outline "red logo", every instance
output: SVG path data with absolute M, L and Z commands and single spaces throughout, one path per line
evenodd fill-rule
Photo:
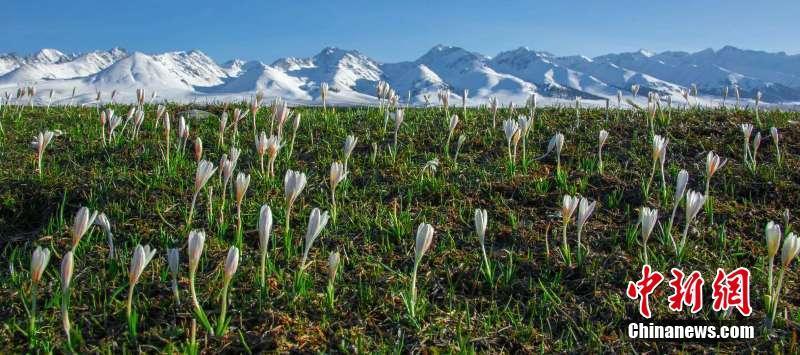
M 657 286 L 664 280 L 664 276 L 657 271 L 651 273 L 651 268 L 649 265 L 645 264 L 642 269 L 642 278 L 635 283 L 631 281 L 629 282 L 627 290 L 627 296 L 632 299 L 636 299 L 639 298 L 639 309 L 642 316 L 646 318 L 651 318 L 651 313 L 649 303 L 649 297 L 654 291 Z
M 703 305 L 702 292 L 702 288 L 704 281 L 699 271 L 693 271 L 689 276 L 684 279 L 684 274 L 680 269 L 672 268 L 671 271 L 673 277 L 668 285 L 673 289 L 673 294 L 668 297 L 669 306 L 670 310 L 678 312 L 683 310 L 684 305 L 691 307 L 691 312 L 696 313 L 700 311 Z
M 713 307 L 714 311 L 726 311 L 730 308 L 736 308 L 743 316 L 749 316 L 752 312 L 749 295 L 750 291 L 749 287 L 750 273 L 748 269 L 740 267 L 734 270 L 729 273 L 725 273 L 723 269 L 718 268 L 716 276 L 712 285 L 713 289 L 712 297 L 713 299 Z
M 748 269 L 740 267 L 726 274 L 723 269 L 718 268 L 712 287 L 713 310 L 717 312 L 725 311 L 735 307 L 743 316 L 749 316 L 752 312 L 750 305 L 750 291 L 749 287 L 750 273 Z M 703 288 L 705 281 L 699 271 L 693 271 L 688 276 L 681 270 L 677 268 L 671 268 L 672 279 L 668 283 L 674 292 L 667 298 L 669 309 L 676 312 L 683 311 L 685 305 L 694 313 L 699 312 L 703 306 Z M 629 281 L 626 294 L 630 299 L 639 300 L 639 313 L 646 318 L 651 318 L 652 314 L 650 308 L 650 297 L 664 279 L 663 275 L 657 271 L 653 271 L 650 265 L 645 264 L 642 268 L 641 279 L 635 282 Z

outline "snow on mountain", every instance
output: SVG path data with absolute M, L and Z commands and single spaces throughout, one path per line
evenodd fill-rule
M 188 52 L 180 51 L 151 56 L 154 60 L 160 63 L 178 78 L 188 85 L 206 87 L 219 85 L 223 83 L 223 79 L 228 78 L 228 73 L 208 56 L 198 50 L 193 50 Z
M 566 57 L 553 57 L 551 60 L 565 67 L 568 67 L 575 71 L 580 72 L 591 77 L 592 79 L 606 84 L 606 88 L 611 90 L 604 93 L 615 96 L 617 91 L 628 92 L 631 86 L 635 84 L 641 87 L 641 92 L 644 97 L 648 91 L 656 91 L 663 95 L 679 95 L 681 90 L 681 86 L 661 80 L 647 74 L 621 67 L 613 63 L 591 59 L 584 56 L 568 56 Z M 652 52 L 640 51 L 639 54 L 643 56 L 653 56 Z
M 425 65 L 412 62 L 385 63 L 380 66 L 383 73 L 382 77 L 384 81 L 388 82 L 397 93 L 402 96 L 410 93 L 414 102 L 423 102 L 422 95 L 427 94 L 433 96 L 439 90 L 447 87 L 447 84 L 432 70 Z
M 243 71 L 243 67 L 246 63 L 243 61 L 238 59 L 234 59 L 226 62 L 222 64 L 222 68 L 229 77 L 236 77 L 240 75 Z
M 12 53 L 10 54 L 0 54 L 0 76 L 4 75 L 9 72 L 17 68 L 26 62 L 25 61 L 24 58 Z
M 674 51 L 669 51 L 656 54 L 642 51 L 630 53 L 609 54 L 595 58 L 596 62 L 610 63 L 628 69 L 647 74 L 660 80 L 684 87 L 696 85 L 701 93 L 718 96 L 725 87 L 739 86 L 742 93 L 753 95 L 759 90 L 763 92 L 765 101 L 777 102 L 788 101 L 796 101 L 800 99 L 800 55 L 789 56 L 784 53 L 770 53 L 757 51 L 741 50 L 727 45 L 719 50 L 707 49 L 693 53 Z
M 459 94 L 465 89 L 469 90 L 471 96 L 486 97 L 496 94 L 500 94 L 504 96 L 526 96 L 535 91 L 536 86 L 519 78 L 509 74 L 497 72 L 488 65 L 489 58 L 485 56 L 457 47 L 437 45 L 417 60 L 416 63 L 424 65 L 438 75 L 450 88 L 454 94 Z
M 32 59 L 26 59 L 21 65 L 0 77 L 0 84 L 35 83 L 43 80 L 64 79 L 83 77 L 99 72 L 127 55 L 123 50 L 117 48 L 107 51 L 97 51 L 88 53 L 75 57 L 60 56 L 54 52 L 61 53 L 55 50 L 41 51 Z
M 617 93 L 605 83 L 589 75 L 571 69 L 556 62 L 554 55 L 544 52 L 538 52 L 525 48 L 519 48 L 512 51 L 502 52 L 492 59 L 490 63 L 493 68 L 500 72 L 508 73 L 539 86 L 539 93 L 559 97 L 568 97 L 581 96 L 590 98 L 607 97 Z
M 696 84 L 704 103 L 718 102 L 724 88 L 738 85 L 743 98 L 753 97 L 757 91 L 762 91 L 764 102 L 800 102 L 800 56 L 739 49 L 727 46 L 717 50 L 708 49 L 693 53 L 676 51 L 656 53 L 644 50 L 604 55 L 592 58 L 580 55 L 564 56 L 523 48 L 502 52 L 492 58 L 457 47 L 437 45 L 416 60 L 396 63 L 381 63 L 358 51 L 328 47 L 308 58 L 286 57 L 267 65 L 259 61 L 246 62 L 236 59 L 220 65 L 198 50 L 149 54 L 135 52 L 131 54 L 119 49 L 68 55 L 54 49 L 43 49 L 30 55 L 0 54 L 0 91 L 12 91 L 21 86 L 35 85 L 41 94 L 53 89 L 57 95 L 71 95 L 73 87 L 84 102 L 94 102 L 94 92 L 117 90 L 117 100 L 132 99 L 137 88 L 158 92 L 160 98 L 186 101 L 228 99 L 241 99 L 261 90 L 268 97 L 282 96 L 291 102 L 320 104 L 320 84 L 330 85 L 329 100 L 332 104 L 359 104 L 376 102 L 376 83 L 381 80 L 388 82 L 404 103 L 410 95 L 412 103 L 421 103 L 425 94 L 435 102 L 435 92 L 443 88 L 450 89 L 456 99 L 464 89 L 469 90 L 469 104 L 479 104 L 494 96 L 506 103 L 510 101 L 521 103 L 533 92 L 537 92 L 543 103 L 575 99 L 578 95 L 588 101 L 614 98 L 619 90 L 629 97 L 631 84 L 641 85 L 640 100 L 650 91 L 679 98 L 682 91 Z
M 783 52 L 775 53 L 769 53 L 761 51 L 743 50 L 730 46 L 726 46 L 715 52 L 712 59 L 715 64 L 725 69 L 751 77 L 779 84 L 790 87 L 796 87 L 800 86 L 800 55 L 787 55 Z
M 76 56 L 72 55 L 68 55 L 58 50 L 54 49 L 45 48 L 40 50 L 27 58 L 27 62 L 32 63 L 41 63 L 52 64 L 65 62 L 71 60 Z
M 101 71 L 86 78 L 84 82 L 105 91 L 110 90 L 129 90 L 137 88 L 147 88 L 156 90 L 179 91 L 192 91 L 192 87 L 175 74 L 171 69 L 166 67 L 163 63 L 148 55 L 138 52 L 132 54 L 118 61 Z
M 339 96 L 339 92 L 349 92 L 356 94 L 374 95 L 375 85 L 381 78 L 381 70 L 378 63 L 357 51 L 345 50 L 329 46 L 311 58 L 296 58 L 292 57 L 280 59 L 274 62 L 272 66 L 304 82 L 302 88 L 320 102 L 319 88 L 321 83 L 328 83 L 332 96 Z
M 237 94 L 250 96 L 260 91 L 264 93 L 267 97 L 281 97 L 291 101 L 307 101 L 311 100 L 311 96 L 300 87 L 304 85 L 303 80 L 286 74 L 283 70 L 267 65 L 257 61 L 252 61 L 241 65 L 239 75 L 218 86 L 199 89 L 201 93 L 213 95 Z
M 0 54 L 0 75 L 6 74 L 26 64 L 37 65 L 58 64 L 70 61 L 77 57 L 77 55 L 67 55 L 58 50 L 45 48 L 38 51 L 30 55 L 23 57 L 16 54 Z

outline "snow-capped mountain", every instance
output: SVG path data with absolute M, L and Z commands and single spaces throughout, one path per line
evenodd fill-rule
M 235 95 L 242 96 L 251 95 L 256 92 L 262 92 L 268 97 L 281 97 L 289 101 L 294 102 L 310 101 L 312 98 L 306 91 L 301 88 L 306 83 L 299 78 L 295 77 L 289 75 L 281 69 L 270 66 L 258 61 L 252 61 L 237 66 L 239 73 L 237 76 L 229 78 L 224 84 L 216 86 L 204 88 L 196 88 L 201 92 L 210 95 Z
M 174 69 L 156 58 L 139 52 L 135 52 L 130 55 L 116 62 L 110 66 L 82 80 L 87 84 L 104 91 L 116 90 L 123 91 L 133 87 L 141 87 L 160 91 L 164 90 L 173 91 L 192 90 L 192 86 L 183 79 Z
M 43 50 L 31 57 L 24 58 L 19 66 L 0 77 L 0 85 L 4 84 L 31 83 L 45 80 L 78 78 L 95 74 L 127 56 L 126 52 L 121 49 L 115 48 L 108 51 L 97 51 L 75 56 L 66 56 L 55 50 Z
M 288 75 L 300 79 L 303 83 L 301 88 L 314 97 L 318 99 L 320 85 L 327 82 L 332 93 L 338 97 L 349 93 L 349 96 L 360 96 L 359 94 L 373 95 L 375 91 L 375 84 L 381 77 L 381 70 L 377 62 L 357 51 L 350 51 L 329 47 L 310 58 L 296 58 L 292 57 L 280 59 L 273 63 L 272 67 L 282 71 Z
M 44 48 L 33 54 L 26 56 L 20 56 L 14 53 L 4 54 L 0 54 L 0 75 L 4 75 L 27 64 L 34 65 L 58 64 L 68 62 L 79 56 L 77 55 L 68 55 L 58 50 L 54 49 Z
M 417 60 L 415 63 L 424 65 L 438 75 L 455 94 L 461 94 L 466 88 L 473 96 L 487 97 L 493 94 L 508 95 L 517 95 L 531 93 L 536 90 L 536 85 L 509 74 L 496 71 L 490 65 L 488 57 L 456 47 L 437 45 Z
M 160 63 L 183 82 L 192 86 L 208 87 L 223 84 L 223 79 L 228 78 L 228 73 L 208 56 L 201 52 L 196 50 L 185 52 L 181 51 L 173 52 L 169 52 L 151 57 Z
M 163 99 L 185 101 L 237 100 L 262 92 L 269 98 L 279 96 L 296 104 L 319 104 L 321 83 L 329 84 L 329 101 L 333 104 L 371 104 L 376 102 L 377 81 L 387 81 L 404 103 L 418 104 L 434 98 L 437 91 L 448 88 L 455 98 L 467 89 L 471 105 L 483 103 L 496 96 L 503 103 L 515 102 L 521 105 L 533 92 L 542 98 L 541 103 L 566 102 L 580 96 L 589 104 L 615 100 L 618 92 L 630 97 L 631 84 L 641 86 L 637 101 L 641 102 L 649 91 L 672 97 L 677 104 L 684 104 L 681 93 L 696 85 L 700 94 L 692 101 L 708 105 L 718 104 L 725 89 L 729 88 L 729 99 L 733 100 L 736 85 L 743 99 L 748 100 L 761 90 L 765 102 L 780 104 L 795 104 L 800 101 L 800 56 L 740 49 L 729 46 L 716 50 L 708 49 L 693 53 L 674 51 L 657 53 L 646 51 L 607 54 L 591 58 L 579 55 L 561 56 L 524 47 L 500 53 L 492 57 L 457 47 L 437 45 L 415 60 L 393 63 L 381 63 L 358 51 L 328 47 L 308 58 L 286 57 L 270 63 L 233 59 L 220 65 L 199 50 L 148 54 L 117 49 L 69 55 L 54 49 L 43 49 L 30 55 L 0 54 L 0 92 L 10 92 L 21 86 L 36 85 L 41 96 L 53 89 L 55 99 L 95 104 L 96 92 L 116 92 L 115 101 L 133 100 L 135 89 L 142 88 Z

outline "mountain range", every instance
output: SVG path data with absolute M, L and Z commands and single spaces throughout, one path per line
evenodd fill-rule
M 117 48 L 78 54 L 67 54 L 54 49 L 43 49 L 30 55 L 0 54 L 0 92 L 12 93 L 21 86 L 36 86 L 37 92 L 36 103 L 46 102 L 52 89 L 54 103 L 63 102 L 93 103 L 99 90 L 107 101 L 115 91 L 114 101 L 133 101 L 136 89 L 141 88 L 161 99 L 189 102 L 207 102 L 248 98 L 260 91 L 268 98 L 279 96 L 294 104 L 320 104 L 320 85 L 325 82 L 330 86 L 329 103 L 346 105 L 376 103 L 376 84 L 385 80 L 397 93 L 402 103 L 421 104 L 425 102 L 435 103 L 439 89 L 449 89 L 453 96 L 451 102 L 460 104 L 460 95 L 467 89 L 469 105 L 480 104 L 495 96 L 502 103 L 522 104 L 534 92 L 543 104 L 571 101 L 578 96 L 590 104 L 604 104 L 607 99 L 616 106 L 619 91 L 629 100 L 644 102 L 648 92 L 655 92 L 679 105 L 686 103 L 682 93 L 696 87 L 697 94 L 692 103 L 718 106 L 727 87 L 729 103 L 735 101 L 734 86 L 738 87 L 742 100 L 749 101 L 760 91 L 766 103 L 794 105 L 800 102 L 800 55 L 739 49 L 731 46 L 694 52 L 669 51 L 655 53 L 644 50 L 597 56 L 557 56 L 547 52 L 521 48 L 503 52 L 491 57 L 458 47 L 437 45 L 415 60 L 395 63 L 381 63 L 358 51 L 329 47 L 308 58 L 286 57 L 270 63 L 235 59 L 219 64 L 199 50 L 149 54 Z M 640 86 L 639 96 L 632 97 L 631 85 Z

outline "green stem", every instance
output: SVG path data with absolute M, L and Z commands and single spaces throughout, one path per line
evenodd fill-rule
M 291 251 L 290 228 L 290 217 L 293 204 L 291 201 L 287 207 L 286 218 L 285 218 L 284 241 L 284 245 L 286 257 L 287 262 L 291 257 L 292 253 Z
M 292 158 L 294 143 L 295 145 L 296 130 L 294 130 L 292 136 L 292 138 L 290 144 L 287 161 L 291 162 L 291 156 Z
M 195 273 L 191 271 L 189 276 L 190 286 L 190 292 L 194 308 L 197 315 L 205 329 L 213 336 L 214 334 L 214 330 L 209 323 L 206 315 L 199 303 L 196 293 L 195 288 Z
M 684 253 L 688 232 L 690 225 L 691 221 L 687 220 L 683 231 L 681 241 L 678 250 L 678 254 L 681 255 Z
M 190 228 L 195 206 L 196 201 L 197 197 L 199 191 L 196 191 L 193 195 L 192 201 L 189 214 L 187 220 L 187 228 Z
M 774 260 L 774 256 L 769 256 L 770 260 L 769 259 L 768 280 L 768 290 L 771 294 L 774 290 L 773 289 L 773 274 Z M 776 295 L 770 295 L 770 303 L 768 303 L 767 307 L 771 309 L 772 302 L 775 296 Z
M 236 242 L 237 248 L 241 249 L 243 240 L 242 234 L 242 230 L 241 209 L 241 203 L 237 203 L 237 227 Z
M 672 242 L 674 248 L 676 252 L 677 255 L 678 252 L 678 248 L 674 238 L 673 237 L 671 232 L 673 226 L 674 220 L 678 206 L 680 200 L 674 204 L 674 205 L 667 229 L 667 232 Z
M 131 337 L 135 337 L 136 333 L 135 324 L 132 318 L 132 309 L 133 293 L 135 285 L 134 283 L 131 283 L 128 290 L 126 310 L 126 315 L 128 322 L 130 334 Z
M 416 286 L 417 280 L 418 260 L 415 260 L 412 275 L 411 293 L 410 308 L 411 317 L 415 319 L 415 312 L 417 295 Z
M 448 134 L 448 136 L 446 142 L 445 149 L 444 149 L 446 157 L 449 158 L 449 147 L 452 136 L 452 132 L 451 130 Z
M 31 308 L 29 322 L 29 330 L 28 334 L 30 341 L 32 347 L 35 338 L 36 324 L 37 295 L 38 287 L 38 282 L 32 282 L 31 287 Z
M 602 148 L 599 148 L 598 151 L 598 162 L 599 160 L 598 168 L 601 175 L 603 174 L 604 169 L 602 155 Z
M 261 253 L 260 260 L 260 286 L 262 290 L 262 293 L 266 288 L 266 263 L 267 253 L 266 249 Z
M 337 214 L 335 194 L 335 189 L 331 188 L 331 205 L 332 213 L 331 215 L 333 224 L 335 225 L 336 223 Z
M 70 332 L 71 327 L 70 322 L 68 310 L 69 304 L 69 300 L 70 292 L 68 288 L 62 296 L 61 308 L 62 316 L 62 323 L 66 338 L 68 346 L 71 350 L 72 346 Z
M 649 190 L 656 171 L 657 160 L 653 160 L 652 168 L 650 176 L 644 190 L 646 200 L 649 196 Z
M 783 279 L 785 271 L 785 266 L 781 268 L 781 271 L 779 275 L 777 287 L 774 298 L 771 302 L 772 302 L 771 307 L 772 305 L 771 316 L 771 323 L 774 323 L 775 318 L 777 311 L 778 301 L 779 299 L 782 286 Z
M 221 304 L 220 314 L 218 320 L 217 326 L 217 330 L 216 334 L 221 336 L 225 334 L 226 315 L 227 309 L 227 297 L 228 289 L 230 281 L 230 278 L 225 278 L 222 291 Z
M 564 257 L 567 262 L 568 260 L 568 265 L 572 267 L 571 257 L 568 244 L 567 238 L 567 234 L 568 220 L 565 219 L 562 224 L 562 242 Z
M 481 245 L 484 262 L 486 269 L 487 274 L 490 282 L 493 280 L 492 271 L 490 263 L 484 245 Z

